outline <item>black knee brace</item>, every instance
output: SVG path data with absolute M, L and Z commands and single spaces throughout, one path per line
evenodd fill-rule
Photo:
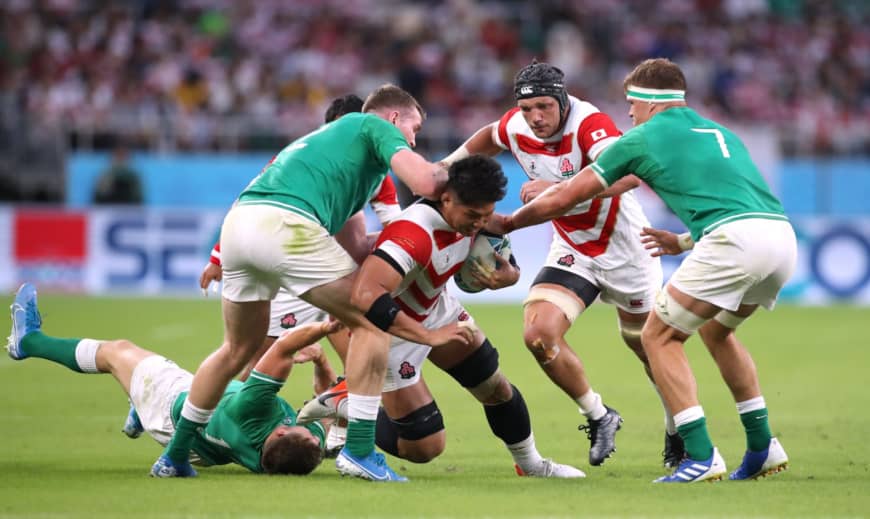
M 394 456 L 398 456 L 398 438 L 411 441 L 421 439 L 436 433 L 444 429 L 443 417 L 436 403 L 434 401 L 413 411 L 407 415 L 398 419 L 391 419 L 382 408 L 379 410 L 376 427 L 376 443 L 378 447 Z
M 513 392 L 511 400 L 495 405 L 483 405 L 487 419 L 493 433 L 508 445 L 514 444 L 524 440 L 531 435 L 531 427 L 529 413 L 525 402 L 520 392 L 515 386 L 511 385 Z
M 498 361 L 499 356 L 498 352 L 491 344 L 487 338 L 483 343 L 467 358 L 452 368 L 445 371 L 458 382 L 463 387 L 469 389 L 476 387 L 491 377 L 497 371 L 499 366 Z

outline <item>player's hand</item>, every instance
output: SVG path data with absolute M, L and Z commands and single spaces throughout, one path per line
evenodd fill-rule
M 204 295 L 207 295 L 209 285 L 213 282 L 220 282 L 222 279 L 222 267 L 208 261 L 202 272 L 199 280 L 200 286 L 204 293 Z
M 429 335 L 428 345 L 434 348 L 439 346 L 443 346 L 451 343 L 458 342 L 464 345 L 469 345 L 473 342 L 475 329 L 460 322 L 458 323 L 453 323 L 431 331 Z
M 321 363 L 325 356 L 325 355 L 321 346 L 315 343 L 307 346 L 297 351 L 293 356 L 293 360 L 294 364 L 300 364 L 308 362 L 312 362 L 316 364 Z
M 647 227 L 643 227 L 640 236 L 645 248 L 650 251 L 651 257 L 657 257 L 665 255 L 678 255 L 684 252 L 680 247 L 678 241 L 678 235 L 668 231 Z
M 531 180 L 524 183 L 521 188 L 520 197 L 523 204 L 528 203 L 551 186 L 556 183 L 540 179 L 535 180 Z
M 488 268 L 475 259 L 468 259 L 467 261 L 471 262 L 471 271 L 472 278 L 486 288 L 491 290 L 495 290 L 514 285 L 519 279 L 520 275 L 520 271 L 499 254 L 493 252 L 493 258 L 496 264 L 494 269 Z

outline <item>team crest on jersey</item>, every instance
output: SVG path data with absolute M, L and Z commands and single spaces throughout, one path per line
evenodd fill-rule
M 560 163 L 559 170 L 562 176 L 566 178 L 571 177 L 574 173 L 574 166 L 567 157 L 563 157 Z
M 403 361 L 400 366 L 398 372 L 402 379 L 409 379 L 413 378 L 416 374 L 416 369 L 413 365 L 406 361 Z
M 568 254 L 562 257 L 561 257 L 557 260 L 557 264 L 564 266 L 569 267 L 573 266 L 575 262 L 575 258 L 572 254 Z
M 285 329 L 292 328 L 296 326 L 298 322 L 295 316 L 295 314 L 291 312 L 286 314 L 281 318 L 280 322 L 280 326 Z
M 459 314 L 458 319 L 458 321 L 463 322 L 463 321 L 467 321 L 470 319 L 470 315 L 464 310 Z

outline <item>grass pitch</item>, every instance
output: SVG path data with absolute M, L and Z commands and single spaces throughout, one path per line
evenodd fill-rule
M 657 486 L 649 482 L 661 474 L 662 422 L 660 403 L 636 360 L 618 338 L 612 306 L 596 305 L 578 320 L 568 339 L 585 363 L 595 389 L 626 418 L 617 436 L 618 452 L 600 468 L 587 465 L 588 442 L 575 428 L 582 422 L 573 404 L 548 381 L 522 345 L 520 305 L 468 307 L 500 352 L 504 372 L 521 389 L 530 408 L 538 447 L 545 456 L 581 467 L 589 476 L 583 480 L 566 481 L 517 478 L 506 450 L 491 434 L 479 405 L 448 377 L 429 365 L 424 374 L 446 419 L 449 447 L 439 459 L 422 466 L 391 458 L 391 466 L 411 478 L 410 484 L 377 484 L 339 478 L 329 459 L 309 477 L 257 476 L 239 467 L 206 468 L 193 480 L 155 480 L 146 475 L 161 448 L 147 437 L 132 441 L 119 432 L 128 407 L 124 396 L 111 376 L 80 375 L 43 360 L 0 361 L 0 518 L 11 517 L 494 517 L 861 517 L 870 513 L 870 448 L 863 435 L 870 431 L 870 397 L 864 377 L 870 358 L 865 331 L 869 310 L 851 307 L 805 308 L 782 306 L 772 313 L 761 312 L 742 327 L 739 335 L 754 355 L 771 415 L 771 426 L 790 456 L 791 466 L 786 472 L 758 482 Z M 126 338 L 169 357 L 191 370 L 219 344 L 222 329 L 217 301 L 98 298 L 40 295 L 46 333 L 67 337 Z M 696 374 L 711 433 L 731 470 L 739 464 L 744 448 L 743 434 L 732 400 L 702 344 L 693 338 L 687 348 Z M 302 365 L 292 375 L 281 395 L 297 406 L 310 395 L 311 367 Z

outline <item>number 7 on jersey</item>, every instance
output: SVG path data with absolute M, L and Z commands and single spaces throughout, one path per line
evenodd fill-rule
M 730 153 L 726 145 L 724 137 L 722 133 L 719 129 L 712 129 L 692 128 L 692 131 L 700 133 L 705 133 L 714 135 L 720 148 L 722 155 L 726 158 L 730 158 Z

